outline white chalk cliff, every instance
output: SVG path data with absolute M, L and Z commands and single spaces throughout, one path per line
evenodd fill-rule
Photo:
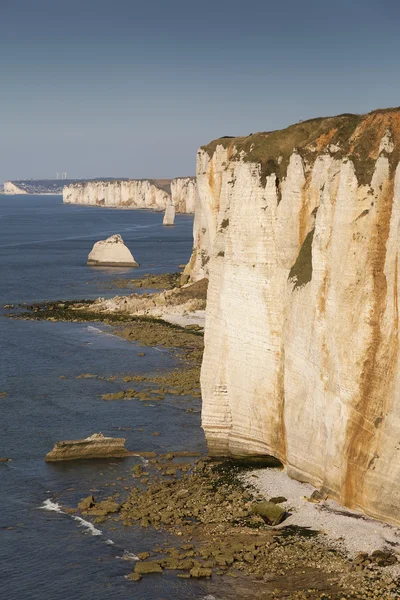
M 165 185 L 165 181 L 147 180 L 114 180 L 110 181 L 92 181 L 75 183 L 64 187 L 63 194 L 63 203 L 80 204 L 110 207 L 145 209 L 149 209 L 163 211 L 166 207 L 167 201 L 169 197 L 169 184 Z
M 197 192 L 196 177 L 186 177 L 184 178 L 176 178 L 171 181 L 171 194 L 172 202 L 177 213 L 188 213 L 186 214 L 194 213 L 195 209 L 196 197 Z
M 163 212 L 172 200 L 176 212 L 183 213 L 193 213 L 196 193 L 196 183 L 193 177 L 173 179 L 131 180 L 97 180 L 73 183 L 64 187 L 63 192 L 63 203 L 78 204 L 131 209 L 149 209 Z
M 5 182 L 4 183 L 4 194 L 11 195 L 16 195 L 27 194 L 27 191 L 17 185 L 11 181 L 7 181 Z
M 118 233 L 104 240 L 99 241 L 94 244 L 93 248 L 88 257 L 87 264 L 93 266 L 103 266 L 134 267 L 139 266 L 133 257 L 129 249 L 125 245 L 122 238 Z
M 400 109 L 360 116 L 350 115 L 306 121 L 279 132 L 257 134 L 244 138 L 222 138 L 199 150 L 197 168 L 198 198 L 196 210 L 194 251 L 186 273 L 193 282 L 209 275 L 204 354 L 201 378 L 203 402 L 202 422 L 211 453 L 218 455 L 272 454 L 282 461 L 290 476 L 322 488 L 341 503 L 387 521 L 400 523 L 400 363 L 399 357 L 400 139 Z

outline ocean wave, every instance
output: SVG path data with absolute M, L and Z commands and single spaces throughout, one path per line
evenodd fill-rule
M 46 499 L 41 507 L 40 506 L 41 509 L 55 512 L 65 514 L 61 509 L 59 504 L 49 499 L 47 499 L 47 501 Z
M 74 520 L 78 523 L 78 526 L 83 528 L 89 533 L 94 536 L 102 536 L 102 531 L 94 527 L 94 525 L 88 521 L 77 516 L 73 515 L 69 515 Z M 58 503 L 53 501 L 50 499 L 46 499 L 43 503 L 43 505 L 38 508 L 45 510 L 55 512 L 62 514 L 68 514 L 63 511 Z M 104 543 L 113 544 L 112 540 L 108 540 Z
M 126 550 L 125 549 L 122 556 L 117 556 L 116 558 L 121 560 L 132 561 L 137 561 L 140 559 L 133 553 L 129 552 Z
M 145 458 L 138 454 L 133 454 L 133 456 L 139 457 L 141 461 L 144 465 L 148 465 L 149 464 L 149 460 L 145 459 Z
M 102 531 L 98 529 L 95 528 L 93 524 L 81 518 L 82 517 L 73 516 L 72 518 L 76 521 L 78 522 L 78 526 L 85 528 L 91 535 L 96 536 L 100 536 L 102 535 Z
M 93 326 L 90 325 L 86 327 L 86 330 L 91 333 L 102 334 L 103 332 L 100 328 Z
M 94 326 L 90 325 L 89 324 L 86 328 L 85 326 L 85 330 L 89 333 L 97 335 L 101 335 L 115 337 L 113 333 L 110 333 L 104 330 Z

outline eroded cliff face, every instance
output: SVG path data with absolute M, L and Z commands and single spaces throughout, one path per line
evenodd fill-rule
M 171 180 L 167 179 L 159 180 L 121 180 L 80 182 L 65 186 L 63 192 L 63 202 L 65 203 L 136 209 L 149 209 L 163 211 L 172 203 L 177 213 L 193 213 L 196 193 L 196 182 L 194 178 L 188 177 Z
M 195 248 L 187 273 L 193 281 L 209 275 L 204 357 L 202 369 L 203 425 L 211 453 L 223 455 L 273 454 L 285 464 L 290 476 L 313 483 L 347 506 L 362 509 L 374 517 L 400 523 L 400 379 L 398 316 L 399 311 L 400 153 L 400 110 L 378 111 L 365 116 L 346 115 L 301 123 L 282 131 L 216 141 L 199 151 L 197 173 L 199 196 L 195 219 Z
M 113 181 L 93 181 L 77 183 L 64 187 L 63 194 L 63 203 L 94 205 L 109 207 L 131 208 L 159 210 L 160 211 L 165 210 L 169 196 L 169 183 L 165 184 L 165 179 L 162 184 L 154 180 L 117 180 Z
M 176 178 L 171 181 L 171 196 L 173 204 L 177 213 L 194 213 L 195 209 L 196 197 L 197 192 L 196 177 L 186 177 L 184 178 Z

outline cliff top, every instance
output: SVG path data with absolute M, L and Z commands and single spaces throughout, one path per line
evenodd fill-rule
M 143 179 L 122 178 L 118 178 L 114 179 L 110 178 L 103 178 L 87 180 L 76 180 L 68 182 L 65 182 L 65 185 L 79 186 L 84 185 L 88 185 L 94 183 L 114 183 L 127 182 L 132 181 L 143 182 L 147 181 L 158 188 L 170 194 L 171 192 L 171 182 L 180 179 L 195 179 L 195 177 L 177 177 L 173 179 L 164 178 L 160 179 L 142 178 Z
M 228 153 L 233 160 L 242 157 L 245 161 L 259 163 L 261 167 L 261 180 L 274 173 L 280 178 L 285 176 L 289 159 L 294 150 L 298 151 L 308 163 L 313 163 L 317 156 L 325 152 L 329 152 L 340 158 L 347 156 L 353 161 L 359 183 L 370 183 L 375 162 L 380 152 L 385 151 L 390 158 L 391 166 L 397 166 L 400 159 L 400 108 L 391 108 L 387 109 L 379 109 L 365 115 L 346 114 L 330 117 L 320 117 L 297 123 L 284 129 L 270 132 L 261 132 L 241 137 L 221 137 L 202 147 L 211 157 L 219 144 L 228 149 Z M 381 142 L 386 133 L 388 141 L 385 148 L 381 148 Z

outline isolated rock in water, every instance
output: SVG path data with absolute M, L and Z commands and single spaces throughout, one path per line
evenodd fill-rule
M 122 457 L 129 455 L 129 452 L 124 448 L 126 439 L 122 438 L 117 438 L 105 437 L 102 433 L 97 433 L 85 439 L 56 442 L 52 451 L 47 454 L 45 459 L 47 462 L 82 459 L 95 458 Z
M 168 201 L 165 212 L 163 221 L 163 225 L 166 226 L 174 225 L 175 215 L 175 207 L 172 201 Z
M 0 463 L 4 463 L 12 461 L 11 460 L 11 459 L 6 457 L 0 457 Z
M 252 512 L 257 515 L 261 516 L 267 524 L 274 526 L 282 522 L 284 518 L 286 513 L 285 509 L 272 502 L 264 501 L 256 504 L 252 506 Z
M 122 238 L 119 234 L 115 234 L 107 239 L 97 242 L 94 246 L 88 257 L 87 264 L 93 266 L 121 266 L 134 267 L 139 266 L 137 262 L 134 259 L 129 249 L 125 245 Z

